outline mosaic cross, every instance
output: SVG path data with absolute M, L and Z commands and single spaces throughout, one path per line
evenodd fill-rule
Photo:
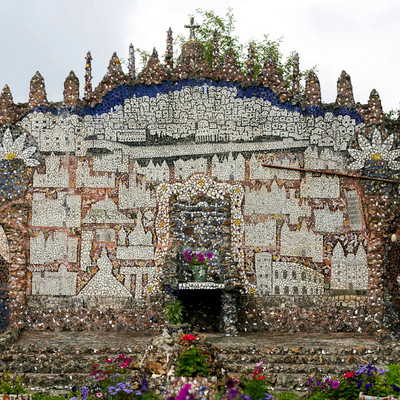
M 190 34 L 189 41 L 193 41 L 194 39 L 194 29 L 198 28 L 201 26 L 199 25 L 194 25 L 194 17 L 191 17 L 190 20 L 190 25 L 184 25 L 185 28 L 189 28 L 190 30 Z

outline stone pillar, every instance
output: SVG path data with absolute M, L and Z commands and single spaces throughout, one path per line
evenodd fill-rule
M 221 328 L 222 332 L 224 332 L 226 336 L 238 336 L 238 332 L 237 327 L 238 323 L 237 304 L 237 295 L 236 291 L 229 291 L 223 290 L 221 296 Z

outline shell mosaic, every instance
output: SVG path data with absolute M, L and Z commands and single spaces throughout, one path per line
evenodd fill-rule
M 334 106 L 321 104 L 318 78 L 311 74 L 307 82 L 305 103 L 301 104 L 297 83 L 292 94 L 286 89 L 273 61 L 269 59 L 257 80 L 237 70 L 232 53 L 227 58 L 213 70 L 205 64 L 200 45 L 187 43 L 184 55 L 174 69 L 171 48 L 166 69 L 153 53 L 147 67 L 136 77 L 134 58 L 130 57 L 129 76 L 123 73 L 117 55 L 113 55 L 107 75 L 94 91 L 91 85 L 91 54 L 86 57 L 85 99 L 79 100 L 79 81 L 70 73 L 63 105 L 48 103 L 41 74 L 31 83 L 30 101 L 24 108 L 14 106 L 7 86 L 1 95 L 8 110 L 0 104 L 0 118 L 15 122 L 0 129 L 0 212 L 2 227 L 0 234 L 0 254 L 9 274 L 10 322 L 23 324 L 21 314 L 26 314 L 25 323 L 30 329 L 92 329 L 161 330 L 162 312 L 169 288 L 188 301 L 196 314 L 194 293 L 212 293 L 220 299 L 219 327 L 229 335 L 242 331 L 327 331 L 396 332 L 400 331 L 398 288 L 400 272 L 397 267 L 398 239 L 388 241 L 398 229 L 399 130 L 393 125 L 383 123 L 379 97 L 375 92 L 368 106 L 355 105 L 349 76 L 343 72 L 337 83 L 341 93 Z M 200 280 L 182 255 L 188 251 L 213 254 Z M 204 320 L 203 316 L 193 315 L 193 320 Z

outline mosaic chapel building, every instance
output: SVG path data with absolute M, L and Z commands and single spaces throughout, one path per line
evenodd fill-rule
M 63 102 L 48 103 L 43 78 L 38 72 L 32 77 L 28 104 L 15 104 L 7 84 L 0 95 L 0 258 L 1 280 L 0 325 L 36 330 L 115 330 L 159 332 L 164 324 L 163 308 L 172 291 L 185 303 L 188 321 L 201 330 L 214 330 L 233 335 L 243 332 L 365 332 L 383 336 L 399 334 L 400 286 L 398 199 L 400 160 L 400 122 L 385 119 L 378 93 L 373 89 L 367 105 L 354 102 L 350 77 L 343 71 L 338 79 L 336 103 L 322 104 L 318 77 L 312 72 L 308 75 L 304 93 L 300 93 L 298 57 L 293 60 L 293 86 L 288 89 L 272 57 L 267 58 L 260 74 L 255 77 L 252 48 L 249 52 L 248 73 L 241 72 L 231 51 L 220 58 L 216 34 L 212 65 L 207 64 L 201 44 L 191 39 L 183 46 L 178 61 L 172 59 L 172 31 L 168 32 L 165 63 L 161 63 L 155 50 L 142 71 L 136 74 L 133 46 L 130 50 L 129 71 L 126 75 L 115 52 L 111 59 L 107 74 L 94 90 L 91 83 L 91 54 L 86 55 L 85 95 L 80 99 L 78 79 L 72 71 L 65 80 Z M 200 277 L 183 255 L 188 251 L 213 254 Z

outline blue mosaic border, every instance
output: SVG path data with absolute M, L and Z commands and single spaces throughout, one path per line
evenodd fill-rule
M 121 85 L 109 92 L 104 96 L 101 104 L 98 104 L 93 108 L 89 106 L 83 107 L 64 107 L 59 108 L 52 106 L 37 107 L 29 112 L 49 112 L 53 114 L 67 117 L 68 115 L 73 114 L 83 117 L 87 115 L 99 115 L 110 112 L 112 108 L 118 105 L 123 105 L 126 99 L 134 97 L 155 97 L 159 94 L 168 94 L 174 91 L 179 91 L 188 86 L 204 86 L 206 83 L 208 86 L 221 87 L 236 88 L 237 92 L 236 98 L 249 98 L 254 97 L 269 101 L 273 105 L 279 108 L 305 115 L 320 116 L 324 117 L 327 112 L 331 112 L 336 116 L 342 115 L 343 116 L 348 115 L 355 120 L 357 124 L 364 122 L 360 114 L 352 108 L 348 107 L 342 107 L 336 108 L 332 105 L 307 107 L 304 111 L 299 105 L 293 105 L 291 102 L 281 103 L 278 96 L 269 88 L 253 85 L 247 88 L 242 88 L 241 84 L 223 81 L 217 82 L 209 80 L 205 80 L 196 79 L 175 82 L 171 80 L 166 81 L 158 85 L 154 84 L 148 86 L 142 85 L 133 85 L 131 86 Z

